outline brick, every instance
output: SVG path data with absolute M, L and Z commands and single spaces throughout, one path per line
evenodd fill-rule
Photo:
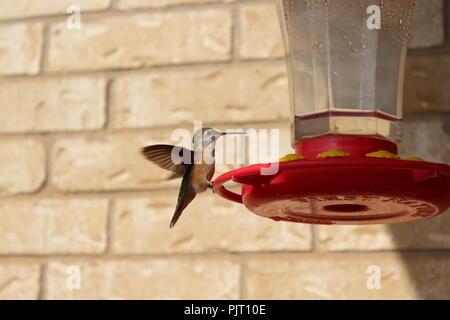
M 113 86 L 113 102 L 116 112 L 114 123 L 115 128 L 156 127 L 191 123 L 195 120 L 201 120 L 209 124 L 229 122 L 238 123 L 244 123 L 257 121 L 287 119 L 289 115 L 289 103 L 286 74 L 284 64 L 265 64 L 261 65 L 210 67 L 172 72 L 154 72 L 150 74 L 121 77 L 116 80 Z
M 62 139 L 56 142 L 52 151 L 53 167 L 53 173 L 52 182 L 58 189 L 66 191 L 88 191 L 160 188 L 165 186 L 164 181 L 170 173 L 152 164 L 141 156 L 140 151 L 143 146 L 159 143 L 165 138 L 169 138 L 171 134 L 155 133 L 150 134 L 117 134 L 93 136 L 88 136 L 84 138 L 72 138 Z M 168 186 L 173 186 L 175 182 L 168 182 Z
M 239 1 L 237 0 L 154 0 L 150 1 L 146 0 L 119 0 L 115 6 L 115 7 L 119 9 L 128 9 L 147 8 L 151 8 L 171 6 L 181 5 L 198 4 L 204 4 L 218 2 L 228 2 Z
M 231 259 L 219 258 L 212 259 L 157 259 L 153 260 L 147 259 L 138 260 L 104 261 L 98 260 L 91 262 L 75 260 L 71 262 L 53 262 L 48 265 L 46 299 L 237 299 L 239 290 L 240 265 Z M 67 268 L 71 265 L 79 265 L 81 273 L 81 283 L 80 290 L 68 290 L 66 286 L 68 278 Z
M 50 29 L 50 39 L 48 66 L 49 70 L 55 72 L 79 70 L 92 70 L 132 68 L 160 65 L 216 61 L 225 61 L 230 59 L 231 43 L 231 16 L 229 10 L 219 9 L 210 9 L 205 10 L 133 15 L 129 16 L 103 17 L 99 16 L 85 19 L 81 30 L 67 30 L 65 23 L 53 24 Z
M 433 162 L 450 163 L 450 146 L 449 142 L 450 138 L 450 132 L 449 128 L 450 118 L 449 116 L 425 116 L 421 117 L 408 118 L 405 122 L 403 133 L 403 141 L 399 147 L 399 153 L 403 158 L 414 157 L 420 157 L 428 161 Z
M 450 111 L 450 55 L 438 54 L 419 54 L 417 55 L 410 55 L 407 60 L 405 81 L 404 102 L 405 113 L 443 112 Z
M 444 44 L 445 38 L 444 8 L 444 0 L 429 0 L 427 1 L 415 1 L 416 5 L 413 17 L 413 36 L 410 43 L 410 48 L 424 48 L 438 46 Z
M 282 41 L 280 28 L 277 15 L 275 8 L 274 3 L 263 3 L 265 4 L 249 5 L 242 6 L 239 11 L 240 27 L 240 46 L 239 51 L 240 57 L 245 59 L 252 58 L 274 58 L 284 56 L 284 50 Z
M 19 132 L 35 132 L 74 131 L 100 129 L 105 125 L 105 93 L 106 83 L 104 79 L 96 78 L 78 77 L 74 78 L 16 79 L 8 79 L 0 80 L 0 132 L 14 133 Z
M 176 226 L 174 230 L 169 229 L 169 223 L 175 208 L 177 197 L 177 191 L 168 193 L 154 193 L 144 198 L 121 199 L 116 201 L 113 219 L 113 232 L 114 236 L 113 251 L 118 254 L 129 253 L 178 253 L 270 251 L 295 250 L 311 250 L 311 229 L 310 225 L 277 222 L 254 215 L 242 205 L 227 201 L 212 193 L 198 195 L 185 211 Z
M 38 263 L 18 263 L 6 261 L 0 261 L 0 300 L 29 300 L 38 298 L 39 287 L 40 267 Z
M 406 254 L 402 255 L 388 254 L 338 254 L 334 255 L 294 255 L 277 257 L 269 256 L 251 259 L 247 264 L 244 283 L 244 298 L 249 299 L 448 299 L 450 295 L 448 288 L 450 284 L 450 270 L 448 266 L 450 259 L 449 254 Z M 373 277 L 373 271 L 367 273 L 367 268 L 372 265 L 379 266 L 381 274 L 381 289 L 368 289 L 367 284 L 369 277 Z
M 44 15 L 65 14 L 70 5 L 75 4 L 81 9 L 81 12 L 105 9 L 109 6 L 111 0 L 78 0 L 75 2 L 71 0 L 47 0 L 43 1 L 17 0 L 12 1 L 4 1 L 0 2 L 0 19 L 6 19 L 22 17 L 26 17 Z
M 57 254 L 80 253 L 100 253 L 104 251 L 106 244 L 106 225 L 108 204 L 107 200 L 59 199 L 34 200 L 7 200 L 1 202 L 0 207 L 0 254 Z
M 5 194 L 24 193 L 37 191 L 42 185 L 45 179 L 46 173 L 46 162 L 45 147 L 40 141 L 33 139 L 2 139 L 0 142 L 0 194 Z
M 33 74 L 37 74 L 39 71 L 42 52 L 43 30 L 43 25 L 40 23 L 18 23 L 16 24 L 4 24 L 0 25 L 0 75 Z M 0 12 L 2 12 L 1 7 Z

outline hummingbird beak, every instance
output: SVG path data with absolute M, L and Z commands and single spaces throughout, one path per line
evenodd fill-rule
M 222 132 L 222 135 L 238 134 L 242 134 L 246 135 L 248 133 L 244 132 Z

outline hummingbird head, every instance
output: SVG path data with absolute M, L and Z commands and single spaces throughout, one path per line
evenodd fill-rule
M 245 134 L 245 132 L 224 132 L 218 131 L 212 128 L 206 127 L 200 129 L 196 131 L 193 138 L 194 148 L 202 147 L 204 148 L 212 144 L 214 145 L 219 137 L 229 134 Z

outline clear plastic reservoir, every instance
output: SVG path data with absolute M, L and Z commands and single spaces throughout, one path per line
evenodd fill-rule
M 276 0 L 287 56 L 291 103 L 294 113 L 294 145 L 303 139 L 336 134 L 374 136 L 383 137 L 396 142 L 401 140 L 402 97 L 405 62 L 414 4 L 414 0 Z

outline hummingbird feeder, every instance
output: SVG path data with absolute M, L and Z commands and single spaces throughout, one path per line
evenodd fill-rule
M 226 199 L 242 203 L 255 214 L 275 220 L 320 224 L 376 224 L 412 221 L 431 217 L 443 212 L 450 206 L 450 165 L 426 162 L 419 158 L 401 159 L 397 154 L 397 143 L 401 142 L 402 126 L 402 96 L 406 54 L 415 0 L 381 1 L 377 0 L 276 0 L 286 53 L 292 115 L 292 143 L 296 153 L 280 159 L 276 174 L 264 174 L 264 170 L 274 164 L 258 164 L 234 170 L 219 176 L 214 182 L 214 191 Z M 242 185 L 241 194 L 233 193 L 222 185 L 230 180 Z

